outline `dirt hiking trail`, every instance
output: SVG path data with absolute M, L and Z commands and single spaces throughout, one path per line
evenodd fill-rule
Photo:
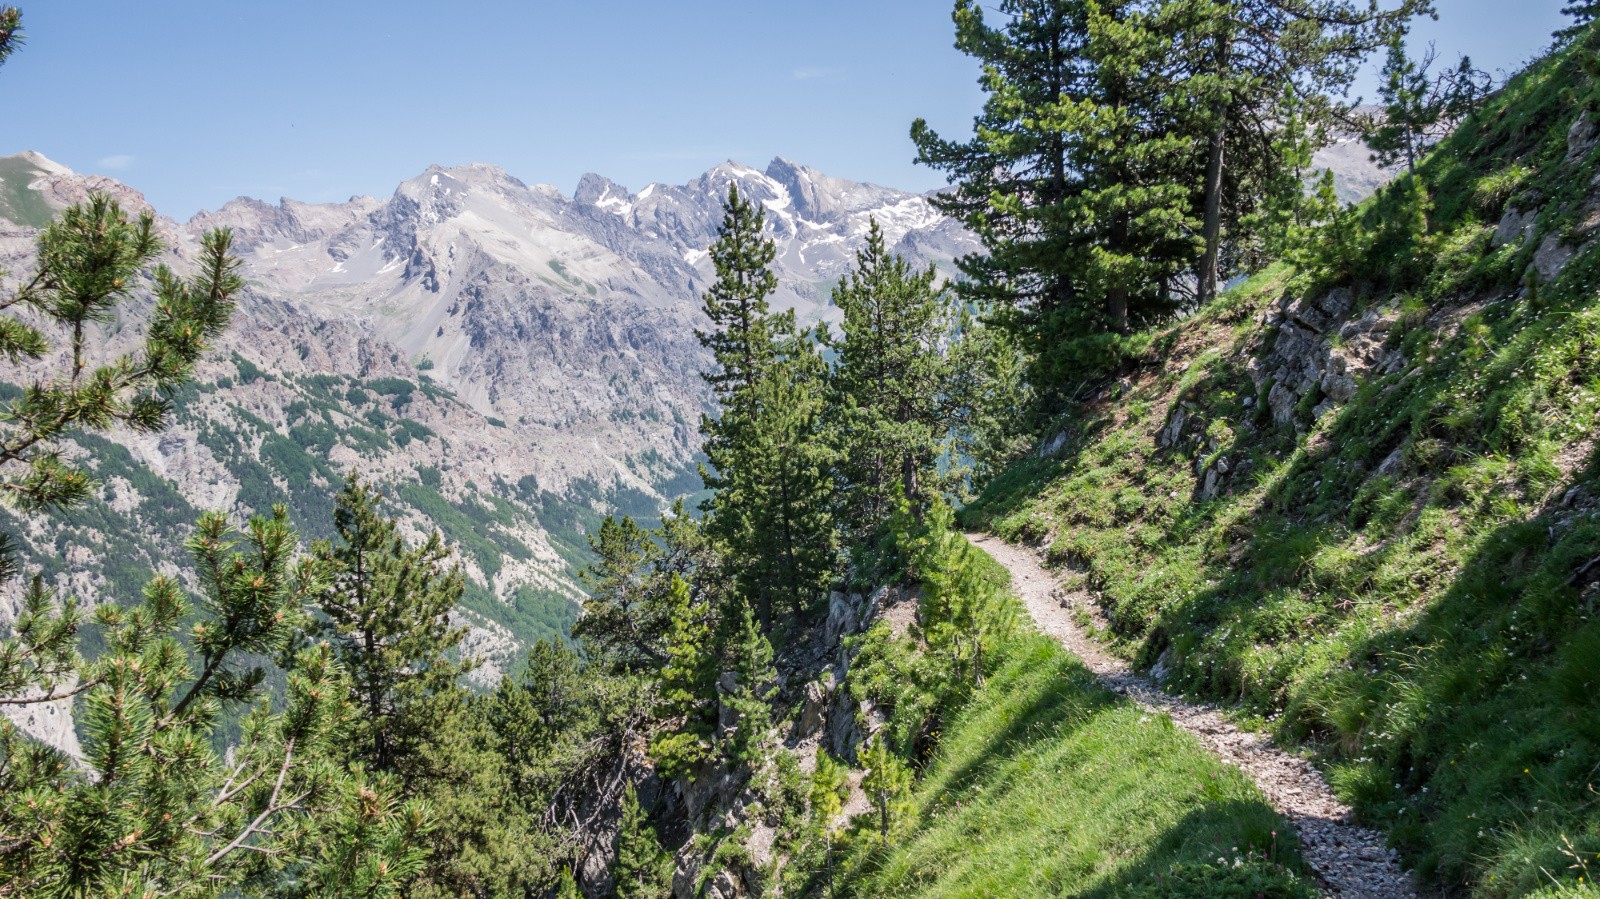
M 1079 608 L 1094 614 L 1089 596 L 1062 590 L 1055 576 L 1042 567 L 1035 553 L 988 535 L 970 533 L 965 536 L 1012 572 L 1012 585 L 1040 630 L 1078 657 L 1110 689 L 1155 712 L 1165 714 L 1221 758 L 1249 775 L 1276 809 L 1292 821 L 1299 834 L 1302 856 L 1322 881 L 1328 894 L 1343 899 L 1383 899 L 1419 896 L 1412 881 L 1379 832 L 1354 824 L 1351 809 L 1335 797 L 1320 773 L 1306 761 L 1276 747 L 1267 738 L 1235 728 L 1216 708 L 1173 697 L 1106 651 L 1075 622 Z

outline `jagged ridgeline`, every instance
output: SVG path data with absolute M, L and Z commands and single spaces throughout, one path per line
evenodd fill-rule
M 1385 827 L 1424 882 L 1483 895 L 1587 895 L 1600 864 L 1600 526 L 1600 172 L 1600 33 L 1592 26 L 1502 88 L 1405 176 L 1263 272 L 1175 327 L 1151 333 L 1146 350 L 1088 401 L 1070 408 L 1037 457 L 1012 467 L 966 512 L 969 522 L 1015 540 L 1038 541 L 1097 600 L 1113 643 L 1175 691 L 1238 704 L 1264 728 L 1321 754 L 1334 786 L 1368 822 Z
M 651 185 L 635 194 L 599 176 L 587 176 L 570 199 L 549 186 L 529 187 L 491 166 L 434 168 L 400 186 L 392 197 L 323 205 L 239 199 L 184 224 L 157 218 L 170 266 L 184 272 L 205 228 L 231 227 L 249 286 L 222 344 L 175 400 L 174 427 L 156 435 L 77 436 L 66 451 L 86 464 L 101 487 L 84 505 L 38 520 L 0 510 L 0 527 L 23 537 L 28 566 L 85 601 L 136 598 L 152 571 L 171 569 L 199 511 L 218 507 L 241 517 L 285 503 L 296 526 L 308 540 L 330 535 L 336 487 L 350 471 L 374 480 L 412 533 L 442 531 L 468 573 L 461 615 L 472 630 L 466 648 L 492 663 L 477 673 L 488 682 L 535 639 L 566 639 L 583 593 L 575 574 L 590 558 L 588 537 L 607 513 L 653 520 L 675 498 L 698 492 L 696 426 L 707 401 L 693 329 L 721 195 L 732 182 L 764 203 L 783 248 L 781 303 L 810 321 L 833 314 L 826 297 L 874 215 L 900 251 L 919 260 L 943 262 L 974 247 L 971 238 L 912 194 L 836 179 L 780 159 L 763 172 L 729 162 L 686 186 Z M 0 255 L 15 277 L 30 270 L 35 231 L 90 191 L 110 192 L 131 212 L 149 208 L 139 193 L 110 179 L 78 175 L 36 153 L 0 158 Z M 149 307 L 137 299 L 105 331 L 109 350 Z M 24 385 L 7 383 L 0 392 L 11 398 Z

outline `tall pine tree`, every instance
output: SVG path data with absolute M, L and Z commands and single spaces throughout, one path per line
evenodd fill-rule
M 936 284 L 934 268 L 915 272 L 903 258 L 889 253 L 876 220 L 871 221 L 866 245 L 857 252 L 855 267 L 833 291 L 833 302 L 841 311 L 840 336 L 832 342 L 837 361 L 830 382 L 832 425 L 840 447 L 839 466 L 844 487 L 839 524 L 855 535 L 869 534 L 888 518 L 900 489 L 915 503 L 920 503 L 951 422 L 948 383 L 952 375 L 948 358 L 950 326 L 949 304 Z
M 466 630 L 451 626 L 449 616 L 465 590 L 460 567 L 448 566 L 450 552 L 436 532 L 415 547 L 398 532 L 395 521 L 380 512 L 378 494 L 352 475 L 336 498 L 335 541 L 315 544 L 312 552 L 331 569 L 330 581 L 317 598 L 317 606 L 326 618 L 325 629 L 339 659 L 352 677 L 352 698 L 363 713 L 355 752 L 375 768 L 413 778 L 426 772 L 418 748 L 463 694 L 457 678 L 471 666 L 454 655 Z
M 718 238 L 710 250 L 719 277 L 705 295 L 705 312 L 713 327 L 697 335 L 714 356 L 714 368 L 704 375 L 720 402 L 717 415 L 703 417 L 701 427 L 708 464 L 704 477 L 714 496 L 707 502 L 706 534 L 725 547 L 727 563 L 739 591 L 755 601 L 763 629 L 772 628 L 774 607 L 781 604 L 796 615 L 813 608 L 832 577 L 835 550 L 827 500 L 832 459 L 822 432 L 823 387 L 826 368 L 819 353 L 820 334 L 796 330 L 793 313 L 771 315 L 766 300 L 777 284 L 770 266 L 776 252 L 772 240 L 763 233 L 765 215 L 731 185 Z

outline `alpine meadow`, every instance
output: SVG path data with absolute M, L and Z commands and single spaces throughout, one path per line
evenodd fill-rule
M 1597 897 L 1600 872 L 1600 2 L 1442 0 L 958 0 L 930 46 L 919 3 L 800 11 L 727 5 L 434 9 L 372 3 L 134 10 L 96 0 L 78 13 L 0 6 L 0 77 L 13 117 L 0 179 L 0 898 L 672 899 Z M 570 195 L 492 164 L 439 162 L 518 146 L 557 170 L 572 156 L 665 170 L 777 140 L 859 173 L 880 151 L 940 186 L 902 191 L 776 157 L 763 170 L 731 160 L 635 190 L 589 172 Z M 312 201 L 229 198 L 244 184 L 301 184 Z M 417 171 L 382 198 L 347 192 Z M 553 36 L 535 48 L 511 41 L 533 23 Z M 1510 57 L 1531 27 L 1542 50 Z

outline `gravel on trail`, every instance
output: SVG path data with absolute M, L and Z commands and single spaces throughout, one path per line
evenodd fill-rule
M 1302 856 L 1319 877 L 1329 895 L 1343 899 L 1387 899 L 1420 895 L 1380 832 L 1354 824 L 1352 810 L 1335 797 L 1319 771 L 1304 759 L 1280 749 L 1265 737 L 1233 727 L 1215 707 L 1172 696 L 1109 653 L 1076 623 L 1080 610 L 1095 614 L 1088 595 L 1062 590 L 1057 577 L 1044 568 L 1034 552 L 989 535 L 967 534 L 967 538 L 1011 571 L 1013 587 L 1040 630 L 1078 657 L 1106 686 L 1157 713 L 1165 714 L 1226 762 L 1248 774 L 1279 812 L 1292 821 L 1299 834 Z

